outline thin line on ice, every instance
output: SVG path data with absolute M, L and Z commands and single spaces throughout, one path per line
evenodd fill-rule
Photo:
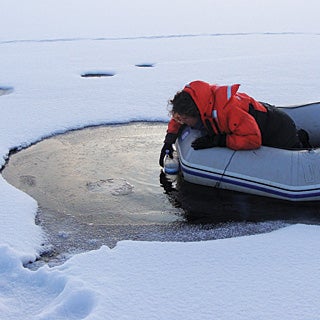
M 182 34 L 160 35 L 139 36 L 123 37 L 105 37 L 91 38 L 85 37 L 81 38 L 64 38 L 42 39 L 19 39 L 0 41 L 0 44 L 5 44 L 28 43 L 40 43 L 63 42 L 86 41 L 90 40 L 93 41 L 107 41 L 130 40 L 143 40 L 145 39 L 150 40 L 159 39 L 180 38 L 203 37 L 209 37 L 232 36 L 240 36 L 263 35 L 269 36 L 272 35 L 315 35 L 319 37 L 320 33 L 306 32 L 253 32 L 251 33 L 211 33 L 189 34 Z

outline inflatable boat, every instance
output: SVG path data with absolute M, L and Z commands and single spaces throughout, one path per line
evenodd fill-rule
M 186 127 L 177 141 L 176 146 L 179 158 L 181 172 L 185 181 L 196 184 L 262 196 L 298 202 L 309 201 L 320 201 L 320 101 L 309 104 L 285 107 L 278 107 L 293 118 L 298 128 L 304 129 L 309 135 L 309 141 L 312 147 L 304 150 L 287 150 L 263 146 L 255 150 L 237 151 L 220 147 L 196 150 L 191 147 L 191 142 L 202 135 L 200 131 Z

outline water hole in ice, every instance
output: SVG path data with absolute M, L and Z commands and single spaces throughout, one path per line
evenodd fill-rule
M 5 95 L 12 93 L 14 89 L 13 88 L 13 87 L 4 86 L 0 86 L 0 96 Z
M 272 201 L 266 206 L 266 199 L 189 184 L 180 176 L 169 176 L 164 174 L 158 164 L 158 159 L 166 130 L 166 123 L 136 122 L 127 124 L 97 126 L 71 131 L 51 137 L 20 151 L 11 154 L 2 174 L 7 181 L 37 200 L 39 208 L 37 222 L 46 232 L 50 246 L 42 258 L 50 264 L 59 263 L 73 253 L 99 248 L 102 244 L 113 248 L 119 240 L 164 241 L 195 241 L 216 239 L 268 232 L 282 227 L 288 224 L 283 215 L 284 211 L 294 218 L 293 212 L 301 213 L 301 208 L 295 211 L 295 206 L 285 207 Z

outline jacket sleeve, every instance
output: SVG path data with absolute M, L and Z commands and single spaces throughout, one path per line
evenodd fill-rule
M 169 121 L 168 126 L 167 133 L 179 134 L 178 133 L 181 126 L 182 125 L 173 119 L 173 118 Z
M 232 111 L 231 109 L 227 118 L 227 121 L 229 132 L 227 132 L 226 140 L 226 144 L 230 149 L 237 150 L 247 150 L 256 149 L 260 147 L 262 143 L 261 133 L 259 128 L 254 118 L 246 111 L 240 108 L 235 107 Z

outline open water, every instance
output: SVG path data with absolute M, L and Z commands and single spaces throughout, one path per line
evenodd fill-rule
M 113 248 L 120 240 L 163 241 L 198 241 L 248 235 L 271 231 L 296 222 L 317 223 L 320 211 L 313 204 L 295 205 L 242 194 L 193 185 L 185 182 L 181 176 L 172 176 L 164 174 L 158 164 L 158 159 L 166 129 L 166 124 L 145 122 L 137 123 L 91 127 L 51 137 L 11 155 L 2 173 L 7 181 L 37 200 L 39 207 L 37 222 L 46 232 L 48 239 L 47 249 L 42 258 L 52 264 L 59 263 L 74 253 L 99 248 L 102 244 Z

